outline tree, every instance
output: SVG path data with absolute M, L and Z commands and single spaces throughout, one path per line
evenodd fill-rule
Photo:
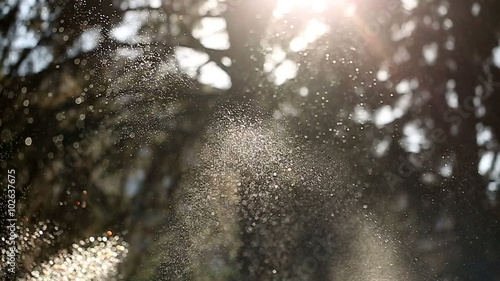
M 382 274 L 397 279 L 496 280 L 500 274 L 495 266 L 499 252 L 497 187 L 498 183 L 498 119 L 496 115 L 498 68 L 493 62 L 492 50 L 498 45 L 498 4 L 490 0 L 471 3 L 440 0 L 416 1 L 382 0 L 316 1 L 310 4 L 299 1 L 173 1 L 162 3 L 60 1 L 3 3 L 1 77 L 2 129 L 1 133 L 2 169 L 15 167 L 19 173 L 20 215 L 27 226 L 47 218 L 63 226 L 65 233 L 46 253 L 24 252 L 26 272 L 34 266 L 29 258 L 40 262 L 79 239 L 105 231 L 124 232 L 131 251 L 122 271 L 131 280 L 169 279 L 246 280 L 358 278 L 364 279 Z M 478 164 L 488 161 L 487 155 L 494 155 L 486 172 L 478 173 Z M 378 272 L 375 265 L 388 266 L 396 260 L 401 262 L 390 270 Z M 375 255 L 384 250 L 393 254 Z

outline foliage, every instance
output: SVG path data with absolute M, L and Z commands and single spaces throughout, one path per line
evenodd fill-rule
M 121 273 L 129 279 L 264 280 L 303 278 L 307 280 L 365 279 L 378 276 L 372 262 L 356 260 L 355 251 L 372 256 L 392 248 L 399 254 L 380 258 L 390 264 L 398 257 L 400 271 L 385 271 L 389 277 L 422 280 L 497 280 L 500 273 L 496 264 L 500 255 L 497 190 L 499 185 L 498 139 L 500 125 L 497 114 L 499 70 L 493 53 L 498 44 L 500 4 L 493 0 L 463 1 L 435 0 L 408 1 L 390 0 L 362 0 L 312 1 L 325 7 L 298 1 L 191 0 L 151 1 L 18 1 L 0 3 L 1 40 L 0 79 L 0 150 L 2 171 L 15 166 L 19 177 L 20 218 L 28 224 L 49 219 L 58 223 L 65 232 L 47 252 L 25 250 L 21 272 L 28 272 L 54 254 L 83 238 L 109 231 L 124 234 L 130 249 Z M 318 239 L 332 236 L 334 252 L 309 275 L 293 273 L 309 257 L 314 257 Z M 293 173 L 273 178 L 271 171 L 293 169 Z M 388 244 L 376 242 L 374 237 L 390 237 Z M 204 30 L 222 23 L 212 36 Z M 274 192 L 274 185 L 290 188 Z M 288 2 L 290 11 L 279 11 Z

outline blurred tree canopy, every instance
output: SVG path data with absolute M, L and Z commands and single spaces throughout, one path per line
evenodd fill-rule
M 462 1 L 438 0 L 292 0 L 172 0 L 168 1 L 126 0 L 107 1 L 9 0 L 0 3 L 0 151 L 2 172 L 15 167 L 18 177 L 19 216 L 25 228 L 44 220 L 55 221 L 65 233 L 43 251 L 25 250 L 19 272 L 28 272 L 36 265 L 79 239 L 111 230 L 124 235 L 131 248 L 121 271 L 126 280 L 296 280 L 288 272 L 313 253 L 315 246 L 301 243 L 332 232 L 342 241 L 349 231 L 334 231 L 350 220 L 328 218 L 331 209 L 345 217 L 366 212 L 407 250 L 408 267 L 417 272 L 414 280 L 500 280 L 499 206 L 500 168 L 498 137 L 500 133 L 499 97 L 500 75 L 500 2 L 492 0 Z M 251 165 L 282 169 L 301 164 L 305 185 L 292 192 L 269 193 L 282 198 L 282 205 L 269 206 L 268 199 L 252 197 L 264 187 L 278 182 L 255 175 L 257 170 L 244 169 L 235 164 L 241 180 L 224 172 L 228 164 L 210 158 L 224 156 L 222 147 L 213 156 L 200 154 L 204 147 L 220 147 L 229 139 L 251 148 L 250 135 L 227 135 L 214 144 L 210 137 L 220 120 L 228 120 L 249 131 L 260 122 L 271 134 L 255 141 L 262 147 L 286 146 L 273 140 L 283 126 L 300 153 L 283 152 L 279 161 L 262 151 L 262 161 Z M 197 251 L 181 228 L 190 207 L 211 196 L 210 185 L 239 185 L 235 217 L 223 219 L 238 242 L 222 246 L 210 256 L 191 256 L 179 250 Z M 278 220 L 273 225 L 254 218 L 263 210 L 290 215 L 292 221 Z M 323 262 L 307 280 L 332 280 L 336 272 Z M 273 252 L 281 241 L 288 259 Z M 212 167 L 208 175 L 194 171 L 203 164 Z M 200 225 L 210 224 L 207 214 L 197 214 Z M 298 179 L 284 177 L 279 184 L 294 185 Z M 332 259 L 345 259 L 340 245 Z M 224 256 L 224 266 L 214 264 L 214 256 Z M 184 231 L 195 233 L 201 225 L 185 226 Z M 336 201 L 325 194 L 336 194 Z

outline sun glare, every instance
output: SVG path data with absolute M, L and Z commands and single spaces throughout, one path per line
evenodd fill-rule
M 306 9 L 311 11 L 315 13 L 320 13 L 324 12 L 329 6 L 334 5 L 338 6 L 344 11 L 347 16 L 352 16 L 355 11 L 355 5 L 348 0 L 278 0 L 274 14 L 275 18 L 280 18 L 289 13 L 302 9 Z

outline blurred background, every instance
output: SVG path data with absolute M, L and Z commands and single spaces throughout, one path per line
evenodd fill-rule
M 500 111 L 500 2 L 492 0 L 169 0 L 66 1 L 62 0 L 3 0 L 0 4 L 0 151 L 2 178 L 2 225 L 7 219 L 7 169 L 16 169 L 17 228 L 17 278 L 31 280 L 137 280 L 500 280 L 500 210 L 498 196 L 500 184 Z M 14 278 L 6 272 L 6 228 L 2 226 L 2 277 Z

